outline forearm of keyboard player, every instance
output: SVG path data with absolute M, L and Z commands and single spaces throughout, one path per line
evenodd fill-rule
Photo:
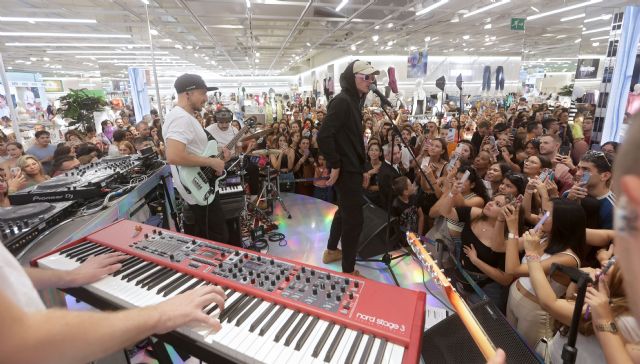
M 111 313 L 91 312 L 72 312 L 56 309 L 30 313 L 25 312 L 4 294 L 0 292 L 0 323 L 3 328 L 0 332 L 0 350 L 3 362 L 12 363 L 86 363 L 112 353 L 154 333 L 161 319 L 155 310 L 147 308 L 143 309 L 125 310 Z
M 172 139 L 166 139 L 166 159 L 169 164 L 188 167 L 211 167 L 215 169 L 214 163 L 221 163 L 224 167 L 224 161 L 216 158 L 203 157 L 193 154 L 187 152 L 185 143 Z

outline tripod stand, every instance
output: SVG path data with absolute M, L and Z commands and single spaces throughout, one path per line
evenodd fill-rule
M 286 205 L 280 195 L 279 190 L 275 184 L 271 180 L 271 167 L 267 164 L 267 178 L 263 185 L 262 189 L 258 197 L 255 201 L 255 205 L 258 206 L 261 200 L 265 199 L 266 203 L 268 209 L 270 206 L 272 211 L 273 209 L 274 200 L 280 203 L 281 206 L 286 213 L 289 220 L 292 216 Z

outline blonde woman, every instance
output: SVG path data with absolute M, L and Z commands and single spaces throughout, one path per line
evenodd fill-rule
M 21 185 L 19 189 L 22 189 L 34 186 L 51 178 L 43 172 L 44 170 L 41 163 L 35 156 L 29 155 L 19 157 L 15 165 L 21 169 L 21 173 L 24 178 L 24 181 Z

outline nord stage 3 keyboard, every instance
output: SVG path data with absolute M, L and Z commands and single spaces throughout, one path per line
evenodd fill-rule
M 278 258 L 125 220 L 121 220 L 80 240 L 60 248 L 31 262 L 41 267 L 57 269 L 73 269 L 90 256 L 119 251 L 128 255 L 120 270 L 96 283 L 80 288 L 65 290 L 70 294 L 99 308 L 129 308 L 154 304 L 201 285 L 215 284 L 224 288 L 228 298 L 222 311 L 214 304 L 203 309 L 206 313 L 220 319 L 223 328 L 217 333 L 185 327 L 160 337 L 177 348 L 209 363 L 231 362 L 252 363 L 418 363 L 425 318 L 425 293 L 408 290 L 282 258 Z

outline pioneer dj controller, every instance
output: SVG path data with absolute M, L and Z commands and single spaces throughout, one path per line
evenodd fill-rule
M 15 255 L 20 252 L 39 235 L 55 226 L 64 220 L 69 214 L 69 207 L 74 202 L 68 202 L 52 203 L 42 202 L 19 206 L 13 206 L 6 208 L 0 208 L 0 241 L 6 246 L 9 251 Z
M 12 205 L 22 205 L 37 202 L 55 202 L 84 200 L 98 197 L 108 192 L 110 186 L 125 174 L 130 175 L 137 173 L 136 169 L 141 168 L 141 159 L 128 156 L 121 157 L 105 157 L 99 161 L 78 167 L 37 185 L 17 192 L 8 196 Z

